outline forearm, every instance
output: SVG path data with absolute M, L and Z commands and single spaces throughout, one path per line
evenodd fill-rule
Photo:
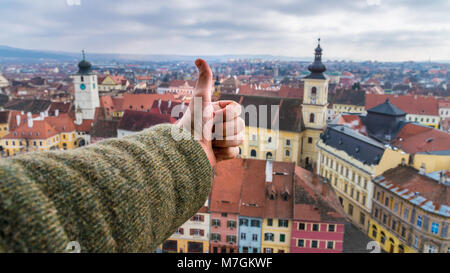
M 0 244 L 8 251 L 63 251 L 68 241 L 79 241 L 82 252 L 105 251 L 118 251 L 122 252 L 151 251 L 197 211 L 204 204 L 211 186 L 212 172 L 208 159 L 199 144 L 193 140 L 184 140 L 176 141 L 172 139 L 170 124 L 155 127 L 133 136 L 120 139 L 111 139 L 83 148 L 68 152 L 48 152 L 32 153 L 0 161 L 0 217 L 7 217 L 6 221 L 0 221 L 0 230 L 7 230 Z

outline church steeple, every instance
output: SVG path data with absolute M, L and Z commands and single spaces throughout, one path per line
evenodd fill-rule
M 322 74 L 326 71 L 326 67 L 325 66 L 322 62 L 322 49 L 320 45 L 320 37 L 318 40 L 318 44 L 315 50 L 315 55 L 314 62 L 310 65 L 308 66 L 308 70 L 312 73 L 304 78 L 319 79 L 326 79 L 325 75 Z

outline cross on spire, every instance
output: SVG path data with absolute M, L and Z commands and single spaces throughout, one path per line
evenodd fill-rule
M 82 52 L 83 60 L 85 60 L 85 50 L 83 48 Z

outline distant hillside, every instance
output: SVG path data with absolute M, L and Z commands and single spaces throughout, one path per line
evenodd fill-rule
M 49 60 L 53 60 L 68 61 L 74 59 L 74 55 L 69 53 L 63 54 L 65 53 L 56 53 L 48 51 L 29 50 L 16 48 L 5 46 L 0 45 L 0 60 L 19 61 L 26 61 Z
M 295 61 L 296 60 L 307 61 L 311 58 L 300 58 L 266 55 L 221 55 L 199 56 L 177 55 L 145 54 L 112 54 L 92 53 L 88 52 L 88 59 L 91 61 L 109 61 L 113 60 L 120 61 L 178 61 L 193 62 L 196 58 L 201 57 L 211 61 L 217 61 L 222 62 L 231 59 L 254 59 Z M 81 59 L 81 53 L 47 51 L 23 49 L 0 45 L 0 61 L 34 62 L 39 61 L 75 61 Z

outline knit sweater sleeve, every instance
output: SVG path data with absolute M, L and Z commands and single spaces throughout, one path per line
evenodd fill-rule
M 192 139 L 189 133 L 180 130 L 173 125 L 164 124 L 153 127 L 133 136 L 117 139 L 110 139 L 70 151 L 50 151 L 30 153 L 0 160 L 0 252 L 63 252 L 71 241 L 78 242 L 82 252 L 151 252 L 203 206 L 210 191 L 212 179 L 212 170 L 206 155 L 198 142 Z

